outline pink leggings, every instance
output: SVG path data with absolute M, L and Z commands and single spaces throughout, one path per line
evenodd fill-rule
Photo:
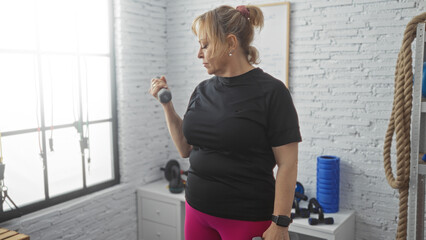
M 270 225 L 272 221 L 245 221 L 222 218 L 209 215 L 201 212 L 193 208 L 186 202 L 185 225 L 185 240 L 250 240 L 254 237 L 260 236 L 260 238 Z

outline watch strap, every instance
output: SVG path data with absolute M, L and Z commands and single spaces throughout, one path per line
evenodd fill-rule
M 294 221 L 291 218 L 285 215 L 281 215 L 277 216 L 273 215 L 272 216 L 271 220 L 279 226 L 286 227 L 287 227 Z

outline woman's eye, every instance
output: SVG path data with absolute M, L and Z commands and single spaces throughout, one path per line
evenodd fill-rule
M 209 45 L 205 45 L 200 47 L 203 49 L 207 49 L 207 46 Z

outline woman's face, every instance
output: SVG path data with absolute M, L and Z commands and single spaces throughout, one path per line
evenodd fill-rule
M 198 58 L 202 59 L 203 63 L 203 65 L 207 70 L 208 74 L 220 75 L 225 71 L 224 67 L 226 66 L 226 62 L 227 60 L 224 56 L 220 56 L 212 57 L 212 47 L 209 43 L 206 37 L 202 37 L 204 38 L 200 38 L 199 42 L 200 44 L 200 48 L 198 54 Z

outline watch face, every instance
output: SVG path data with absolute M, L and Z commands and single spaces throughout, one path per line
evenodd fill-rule
M 280 215 L 279 217 L 278 215 L 277 224 L 277 225 L 286 227 L 291 223 L 291 219 L 289 217 Z

